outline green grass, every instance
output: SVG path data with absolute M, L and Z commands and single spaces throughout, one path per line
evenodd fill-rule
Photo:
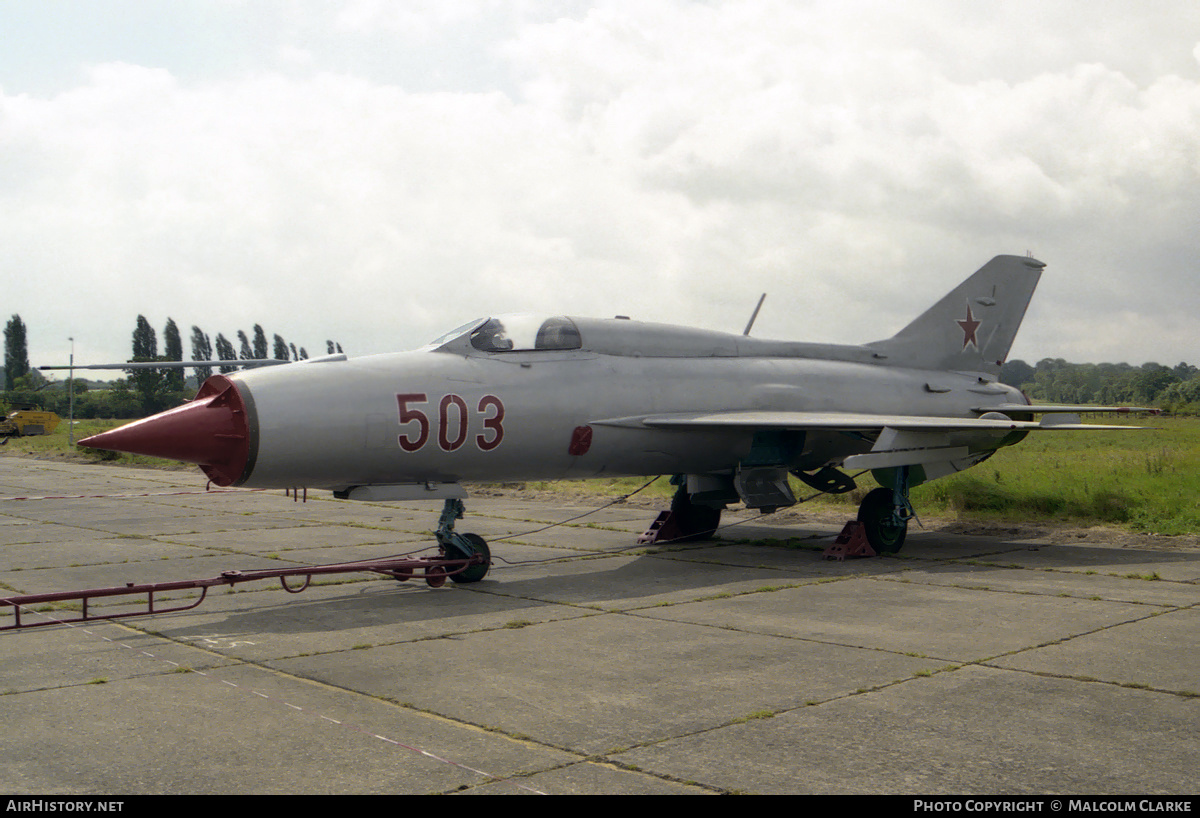
M 916 488 L 912 499 L 919 509 L 990 519 L 1034 519 L 1118 525 L 1136 531 L 1166 534 L 1200 533 L 1200 418 L 1156 418 L 1139 421 L 1128 420 L 1108 421 L 1113 425 L 1152 425 L 1160 428 L 1126 432 L 1048 432 L 1030 434 L 1023 442 L 998 452 L 991 459 L 968 471 Z

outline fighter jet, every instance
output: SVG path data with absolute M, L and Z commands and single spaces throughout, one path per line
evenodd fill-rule
M 853 472 L 870 471 L 880 486 L 866 494 L 857 514 L 875 551 L 894 552 L 902 546 L 913 511 L 908 494 L 914 486 L 974 466 L 1033 432 L 1130 428 L 1081 424 L 1077 412 L 1098 407 L 1030 405 L 1023 393 L 997 379 L 1045 264 L 1031 257 L 997 256 L 891 338 L 855 346 L 770 340 L 741 335 L 640 321 L 559 316 L 508 315 L 472 320 L 414 351 L 349 358 L 342 354 L 208 378 L 191 403 L 82 440 L 79 445 L 193 462 L 219 487 L 329 489 L 338 498 L 373 501 L 442 500 L 445 504 L 437 537 L 447 554 L 465 556 L 488 551 L 482 537 L 454 532 L 454 521 L 463 514 L 464 483 L 592 478 L 622 475 L 670 475 L 677 488 L 671 507 L 673 529 L 686 538 L 704 538 L 718 527 L 722 510 L 735 502 L 767 513 L 797 503 L 788 474 L 821 491 L 840 493 L 856 488 Z M 487 572 L 486 562 L 455 578 L 472 582 Z

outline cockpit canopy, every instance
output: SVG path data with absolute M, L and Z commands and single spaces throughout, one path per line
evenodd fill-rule
M 549 317 L 519 314 L 494 317 L 486 320 L 479 319 L 455 329 L 432 342 L 430 346 L 440 346 L 464 335 L 469 335 L 470 346 L 482 352 L 493 353 L 539 350 L 574 350 L 582 348 L 582 341 L 578 327 L 571 319 L 561 316 Z
M 842 347 L 760 339 L 709 330 L 630 320 L 624 318 L 608 319 L 520 314 L 475 319 L 434 340 L 425 348 L 455 354 L 505 357 L 508 353 L 579 352 L 583 355 L 598 355 L 647 358 L 818 357 L 837 360 L 873 361 L 872 350 L 866 347 Z M 550 359 L 578 357 L 574 355 L 558 356 L 550 355 Z
M 471 345 L 482 352 L 497 352 L 539 350 L 564 350 L 579 349 L 581 345 L 580 333 L 574 322 L 565 317 L 553 317 L 543 320 L 539 317 L 527 315 L 512 315 L 490 319 L 471 332 Z

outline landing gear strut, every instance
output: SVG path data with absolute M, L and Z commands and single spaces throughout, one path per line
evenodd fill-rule
M 447 573 L 449 578 L 456 583 L 471 583 L 481 581 L 486 575 L 490 567 L 490 551 L 485 540 L 474 533 L 459 534 L 454 529 L 455 521 L 463 517 L 465 506 L 460 499 L 453 498 L 445 500 L 436 535 L 441 553 L 447 559 L 469 560 L 463 569 Z
M 693 502 L 687 488 L 686 478 L 681 477 L 669 511 L 661 512 L 645 533 L 638 537 L 638 542 L 644 544 L 686 542 L 711 539 L 720 522 L 722 507 Z
M 679 532 L 678 541 L 693 541 L 711 539 L 713 534 L 720 524 L 721 508 L 693 502 L 687 490 L 686 480 L 678 488 L 672 499 L 671 506 L 672 518 Z
M 901 467 L 895 470 L 895 488 L 877 488 L 868 493 L 860 505 L 857 518 L 864 526 L 868 543 L 879 553 L 894 553 L 899 551 L 904 544 L 909 520 L 915 515 L 908 497 L 908 467 Z

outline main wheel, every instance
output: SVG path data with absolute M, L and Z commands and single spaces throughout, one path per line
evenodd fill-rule
M 675 523 L 682 535 L 676 541 L 694 541 L 710 539 L 719 526 L 721 515 L 721 509 L 692 502 L 686 491 L 681 490 L 673 497 L 671 507 Z
M 864 524 L 867 540 L 877 553 L 894 553 L 899 551 L 904 543 L 907 530 L 907 520 L 897 520 L 894 511 L 894 493 L 892 489 L 879 487 L 869 492 L 860 505 L 857 519 Z
M 490 568 L 490 551 L 485 539 L 473 533 L 468 533 L 461 536 L 470 541 L 476 553 L 480 554 L 485 558 L 482 563 L 470 565 L 464 570 L 450 574 L 450 579 L 457 583 L 471 583 L 480 581 L 485 577 Z M 463 554 L 456 549 L 454 554 L 449 553 L 451 548 L 447 548 L 447 558 L 467 558 L 471 555 Z

